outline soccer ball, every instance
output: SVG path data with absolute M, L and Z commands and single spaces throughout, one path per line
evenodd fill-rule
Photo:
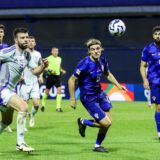
M 116 37 L 120 37 L 121 36 L 125 33 L 126 29 L 125 23 L 121 20 L 119 19 L 116 19 L 112 20 L 109 24 L 108 29 L 111 35 Z

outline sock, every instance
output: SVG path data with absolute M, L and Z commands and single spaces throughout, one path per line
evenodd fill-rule
M 56 108 L 58 108 L 56 109 L 61 108 L 62 96 L 62 94 L 57 94 L 56 101 L 56 105 L 57 103 Z
M 84 119 L 82 120 L 82 124 L 84 124 L 86 126 L 94 127 L 94 123 L 93 125 L 94 120 L 90 120 Z
M 32 107 L 31 117 L 32 116 L 33 116 L 37 113 L 39 106 L 36 106 Z
M 3 131 L 7 126 L 8 125 L 3 124 L 0 120 L 0 135 Z
M 44 91 L 42 98 L 42 106 L 46 107 L 45 106 L 45 102 L 48 96 Z
M 18 112 L 17 119 L 17 144 L 20 144 L 25 143 L 24 140 L 24 132 L 25 124 L 27 113 L 25 112 Z
M 99 134 L 99 132 L 97 138 L 95 145 L 95 147 L 99 147 L 104 139 L 105 139 L 106 135 L 106 133 L 102 134 L 103 133 Z

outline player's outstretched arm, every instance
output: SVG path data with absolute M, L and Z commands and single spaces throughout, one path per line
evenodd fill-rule
M 68 82 L 69 90 L 71 101 L 71 107 L 74 109 L 76 109 L 76 104 L 75 91 L 75 82 L 77 78 L 73 75 L 69 78 Z
M 118 89 L 123 90 L 126 92 L 128 91 L 125 86 L 121 86 L 117 80 L 116 79 L 111 72 L 108 72 L 107 79 L 112 83 L 118 87 Z

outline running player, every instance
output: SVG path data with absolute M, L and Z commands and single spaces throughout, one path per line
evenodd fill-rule
M 79 128 L 79 132 L 82 137 L 85 137 L 85 132 L 86 126 L 93 127 L 97 127 L 100 129 L 99 130 L 93 151 L 98 152 L 107 152 L 107 149 L 101 146 L 101 144 L 105 138 L 108 130 L 111 125 L 111 117 L 109 113 L 110 110 L 112 106 L 110 101 L 106 94 L 102 91 L 100 84 L 100 80 L 103 73 L 107 78 L 108 80 L 114 84 L 121 90 L 127 91 L 127 89 L 119 84 L 113 75 L 109 70 L 108 65 L 106 60 L 103 56 L 102 53 L 103 49 L 99 40 L 95 39 L 89 39 L 86 44 L 88 49 L 89 55 L 80 61 L 73 74 L 70 78 L 68 82 L 70 95 L 71 97 L 71 105 L 74 109 L 76 108 L 75 89 L 75 82 L 78 78 L 78 84 L 80 91 L 80 99 L 83 105 L 90 114 L 92 116 L 93 120 L 91 120 L 79 118 L 77 120 Z
M 35 149 L 31 147 L 26 144 L 24 140 L 24 132 L 26 116 L 28 111 L 28 107 L 27 103 L 18 96 L 15 91 L 16 86 L 18 82 L 25 67 L 28 66 L 30 67 L 33 73 L 33 74 L 38 75 L 42 73 L 43 71 L 47 66 L 48 60 L 44 59 L 42 64 L 38 66 L 33 61 L 30 56 L 30 53 L 26 51 L 26 49 L 28 45 L 28 30 L 25 28 L 16 28 L 13 33 L 15 43 L 16 44 L 8 48 L 0 50 L 0 59 L 2 62 L 0 73 L 1 77 L 0 78 L 0 108 L 2 115 L 2 119 L 0 122 L 0 133 L 9 125 L 12 123 L 13 115 L 13 111 L 15 110 L 18 112 L 17 117 L 17 141 L 16 150 L 20 151 L 29 152 L 34 150 Z
M 37 76 L 33 74 L 29 67 L 26 67 L 23 72 L 23 74 L 21 78 L 20 93 L 20 97 L 28 103 L 29 103 L 29 99 L 32 98 L 33 102 L 33 105 L 32 110 L 30 116 L 30 121 L 29 123 L 30 127 L 34 127 L 35 123 L 34 117 L 38 110 L 40 101 L 40 93 L 38 80 L 41 83 L 43 83 L 43 78 L 41 73 L 37 78 Z M 36 64 L 39 65 L 43 62 L 42 61 L 41 53 L 35 50 L 36 42 L 35 37 L 31 36 L 29 36 L 28 43 L 28 51 L 30 52 L 31 56 L 31 57 Z

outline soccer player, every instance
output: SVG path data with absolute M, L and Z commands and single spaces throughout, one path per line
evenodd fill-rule
M 61 83 L 60 74 L 63 73 L 61 74 L 66 74 L 66 72 L 61 66 L 62 61 L 61 57 L 58 56 L 59 52 L 59 49 L 54 47 L 51 51 L 51 55 L 48 57 L 47 57 L 49 65 L 48 63 L 48 67 L 47 72 L 46 84 L 46 88 L 43 94 L 42 99 L 42 104 L 41 111 L 43 112 L 45 108 L 45 102 L 49 94 L 49 92 L 51 88 L 51 87 L 55 86 L 57 90 L 56 105 L 56 111 L 58 112 L 62 112 L 61 104 L 62 98 L 61 87 Z
M 28 103 L 29 103 L 29 99 L 32 98 L 33 102 L 33 105 L 32 110 L 30 116 L 30 121 L 29 123 L 30 127 L 34 127 L 35 123 L 34 117 L 38 110 L 40 103 L 40 96 L 39 83 L 37 82 L 43 83 L 43 78 L 41 73 L 38 78 L 35 74 L 33 74 L 29 67 L 26 67 L 23 72 L 23 74 L 21 78 L 20 93 L 20 97 Z M 39 65 L 42 63 L 42 58 L 41 53 L 35 50 L 36 42 L 35 37 L 31 36 L 29 36 L 28 43 L 28 51 L 30 52 L 31 56 L 31 57 L 36 64 Z
M 3 24 L 0 24 L 0 50 L 8 47 L 8 44 L 7 44 L 3 42 L 4 37 L 5 27 Z
M 154 103 L 156 107 L 155 114 L 155 120 L 157 128 L 158 135 L 159 141 L 160 139 L 160 71 L 159 73 L 160 65 L 160 54 L 159 56 L 160 48 L 160 26 L 155 26 L 152 31 L 153 37 L 154 42 L 150 43 L 149 45 L 145 46 L 142 52 L 140 68 L 141 78 L 142 76 L 143 84 L 144 88 L 150 90 L 151 92 L 151 103 Z M 146 68 L 148 68 L 147 75 L 146 72 Z
M 35 64 L 31 57 L 29 52 L 25 51 L 28 45 L 28 30 L 25 28 L 15 28 L 14 33 L 13 31 L 14 40 L 15 44 L 12 46 L 8 48 L 2 49 L 0 52 L 0 59 L 2 62 L 0 73 L 1 77 L 0 78 L 0 108 L 2 115 L 2 119 L 0 122 L 0 132 L 1 134 L 5 127 L 11 124 L 13 117 L 13 111 L 15 110 L 18 112 L 17 117 L 17 141 L 16 150 L 20 151 L 29 152 L 34 150 L 35 149 L 31 147 L 26 144 L 24 140 L 24 132 L 26 116 L 28 111 L 28 106 L 26 102 L 16 94 L 15 89 L 18 82 L 24 69 L 26 66 L 30 67 L 34 75 L 40 75 L 47 66 L 48 62 L 45 58 L 42 64 L 38 66 Z
M 0 50 L 8 47 L 8 44 L 4 43 L 3 41 L 5 33 L 5 26 L 2 24 L 0 24 Z M 11 130 L 10 126 L 8 126 L 5 128 L 5 132 L 6 131 L 10 133 L 12 133 L 12 128 Z
M 101 146 L 102 143 L 106 136 L 108 130 L 111 125 L 111 117 L 109 112 L 112 106 L 110 101 L 106 94 L 102 91 L 100 84 L 100 80 L 103 73 L 107 78 L 108 80 L 114 84 L 121 90 L 127 91 L 126 87 L 121 86 L 110 71 L 108 67 L 108 64 L 105 58 L 102 54 L 103 49 L 100 41 L 96 39 L 89 39 L 86 43 L 88 50 L 89 55 L 80 61 L 75 70 L 72 76 L 70 77 L 68 82 L 70 95 L 71 99 L 71 105 L 74 109 L 76 108 L 75 89 L 75 81 L 78 80 L 78 84 L 80 91 L 80 99 L 82 103 L 85 108 L 93 118 L 92 120 L 79 118 L 77 120 L 79 128 L 79 132 L 82 137 L 85 137 L 85 132 L 86 126 L 99 128 L 99 130 L 93 151 L 98 152 L 107 152 L 107 149 Z

